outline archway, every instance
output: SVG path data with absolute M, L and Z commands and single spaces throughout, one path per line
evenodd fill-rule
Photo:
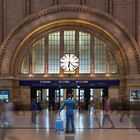
M 121 80 L 124 79 L 122 83 L 123 87 L 125 84 L 125 77 L 134 73 L 139 74 L 140 72 L 140 59 L 139 48 L 134 40 L 120 23 L 108 15 L 99 11 L 83 6 L 79 7 L 75 6 L 59 6 L 56 8 L 45 9 L 33 15 L 32 15 L 27 18 L 13 30 L 5 40 L 2 45 L 2 49 L 0 51 L 0 71 L 1 75 L 6 75 L 8 80 L 11 76 L 15 79 L 20 77 L 19 73 L 19 69 L 21 62 L 22 56 L 27 49 L 28 48 L 28 44 L 40 37 L 47 32 L 58 29 L 68 26 L 73 26 L 82 28 L 86 28 L 87 30 L 95 32 L 95 34 L 110 43 L 113 44 L 113 48 L 115 56 L 119 65 L 120 73 L 115 78 L 119 79 L 121 76 Z

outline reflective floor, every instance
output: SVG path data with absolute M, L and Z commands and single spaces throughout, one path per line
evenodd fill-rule
M 65 125 L 65 110 L 63 110 L 59 116 L 58 112 L 50 111 L 46 110 L 42 113 L 38 113 L 37 122 L 37 124 L 32 124 L 31 121 L 31 112 L 26 110 L 25 115 L 22 111 L 17 116 L 15 112 L 7 111 L 6 115 L 8 119 L 8 124 L 7 124 L 0 129 L 0 140 L 53 140 L 51 139 L 58 140 L 90 140 L 94 140 L 92 139 L 101 140 L 126 140 L 124 139 L 130 140 L 134 139 L 136 140 L 140 138 L 140 111 L 113 111 L 110 116 L 115 128 L 111 129 L 111 125 L 109 121 L 106 119 L 104 125 L 104 127 L 102 123 L 103 119 L 103 113 L 104 112 L 100 111 L 96 113 L 92 108 L 89 113 L 84 111 L 80 112 L 76 110 L 75 113 L 75 126 L 76 130 L 75 134 L 65 134 L 65 132 L 64 131 L 59 133 L 55 131 L 55 121 L 58 117 L 64 120 L 64 127 Z

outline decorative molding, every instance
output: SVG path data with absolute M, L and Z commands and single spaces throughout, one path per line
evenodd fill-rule
M 70 12 L 74 11 L 72 12 L 77 12 L 93 14 L 102 18 L 106 20 L 111 23 L 123 33 L 129 42 L 132 47 L 133 50 L 135 54 L 138 68 L 138 72 L 140 73 L 140 59 L 136 48 L 136 44 L 132 37 L 131 37 L 125 29 L 123 25 L 122 25 L 114 18 L 100 11 L 83 6 L 79 7 L 58 7 L 60 6 L 53 8 L 49 9 L 45 9 L 36 14 L 34 14 L 25 19 L 22 24 L 19 25 L 11 34 L 8 38 L 3 46 L 0 56 L 0 67 L 1 67 L 3 56 L 4 58 L 5 51 L 10 42 L 17 32 L 19 32 L 22 28 L 30 23 L 35 20 L 41 17 L 56 13 L 61 12 L 65 12 L 70 11 Z

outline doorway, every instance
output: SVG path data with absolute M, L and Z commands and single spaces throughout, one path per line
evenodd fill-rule
M 31 99 L 35 98 L 37 102 L 41 102 L 43 101 L 47 102 L 49 110 L 58 110 L 63 103 L 66 98 L 67 98 L 67 94 L 69 93 L 70 89 L 66 88 L 48 87 L 31 87 Z M 79 107 L 84 110 L 88 110 L 90 105 L 91 106 L 92 106 L 94 101 L 97 100 L 98 100 L 103 103 L 103 98 L 106 96 L 108 96 L 108 88 L 100 87 L 101 88 L 93 87 L 80 87 L 76 88 L 71 88 L 72 94 L 73 94 L 73 98 L 76 102 L 77 109 Z

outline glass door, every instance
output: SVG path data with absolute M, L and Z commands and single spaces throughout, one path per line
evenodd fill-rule
M 84 89 L 78 88 L 76 90 L 76 98 L 75 96 L 77 104 L 77 105 L 79 109 L 80 110 L 84 109 L 85 104 L 84 101 Z

